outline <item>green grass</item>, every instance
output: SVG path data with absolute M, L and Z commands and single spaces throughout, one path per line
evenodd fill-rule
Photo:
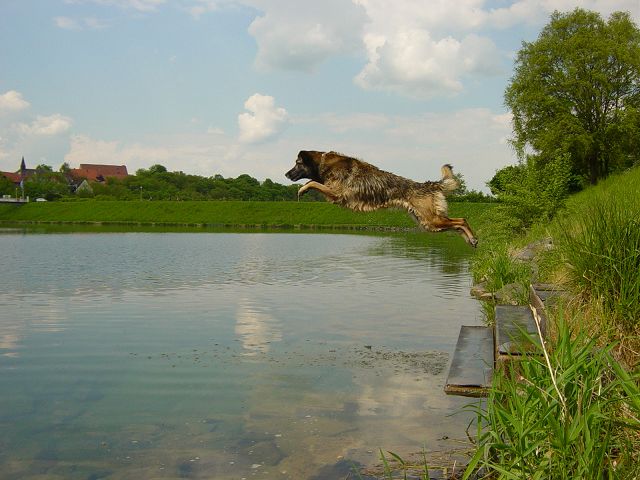
M 601 306 L 604 312 L 624 334 L 639 334 L 640 324 L 640 169 L 635 169 L 624 175 L 617 175 L 608 179 L 596 188 L 589 189 L 573 199 L 565 216 L 557 220 L 555 227 L 562 261 L 568 266 L 568 277 L 572 286 L 588 300 Z
M 492 290 L 508 282 L 519 282 L 536 270 L 537 280 L 561 284 L 570 293 L 561 312 L 548 311 L 552 334 L 546 344 L 547 356 L 529 357 L 496 377 L 486 406 L 477 410 L 479 416 L 478 447 L 467 471 L 468 475 L 481 465 L 489 478 L 511 479 L 640 478 L 640 251 L 640 167 L 612 177 L 569 198 L 565 209 L 550 222 L 534 225 L 524 236 L 504 235 L 508 228 L 501 228 L 500 209 L 495 211 L 495 224 L 472 262 L 473 278 L 486 280 Z M 552 250 L 539 250 L 534 261 L 537 267 L 528 273 L 509 257 L 508 252 L 551 236 L 556 247 Z
M 378 228 L 401 229 L 415 228 L 415 224 L 405 211 L 387 209 L 364 213 L 359 213 L 324 202 L 264 202 L 220 201 L 87 201 L 83 202 L 53 202 L 31 203 L 19 206 L 15 205 L 0 204 L 0 222 L 8 223 L 25 222 L 45 222 L 145 224 L 235 226 L 291 227 L 295 226 L 353 228 Z M 480 223 L 484 217 L 484 211 L 493 208 L 493 204 L 453 203 L 449 206 L 451 216 L 467 216 L 471 224 Z
M 489 478 L 506 479 L 588 479 L 637 478 L 640 473 L 639 453 L 637 449 L 637 432 L 640 427 L 640 390 L 637 376 L 633 377 L 620 367 L 610 353 L 611 348 L 597 348 L 596 341 L 587 337 L 586 332 L 572 332 L 560 314 L 557 326 L 558 334 L 551 344 L 541 347 L 532 342 L 531 348 L 538 350 L 540 356 L 529 356 L 517 363 L 502 375 L 496 375 L 485 409 L 478 406 L 479 425 L 483 425 L 478 434 L 478 447 L 467 469 L 465 479 L 479 467 L 483 467 Z

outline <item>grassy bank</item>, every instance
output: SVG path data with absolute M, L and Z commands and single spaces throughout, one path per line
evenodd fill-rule
M 551 332 L 539 357 L 528 357 L 506 374 L 496 376 L 486 410 L 479 410 L 480 423 L 485 427 L 478 432 L 478 448 L 469 468 L 482 466 L 491 478 L 544 478 L 561 479 L 640 478 L 640 186 L 640 167 L 617 175 L 568 199 L 566 206 L 551 222 L 535 225 L 523 236 L 496 235 L 482 245 L 473 266 L 475 280 L 483 280 L 494 291 L 509 283 L 525 285 L 532 281 L 555 283 L 568 294 L 549 311 Z M 524 248 L 534 253 L 531 260 L 517 259 Z
M 151 224 L 174 225 L 242 226 L 253 225 L 267 227 L 303 226 L 308 227 L 394 229 L 415 228 L 415 224 L 405 211 L 387 209 L 363 214 L 323 202 L 187 201 L 87 201 L 83 202 L 53 202 L 31 203 L 19 206 L 15 205 L 0 204 L 0 222 L 7 223 L 34 222 L 83 223 Z M 472 225 L 484 226 L 487 210 L 493 208 L 495 204 L 465 203 L 451 203 L 450 215 L 467 217 Z

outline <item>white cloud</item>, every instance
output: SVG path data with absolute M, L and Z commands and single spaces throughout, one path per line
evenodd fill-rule
M 210 12 L 217 11 L 220 7 L 220 0 L 195 0 L 189 4 L 185 7 L 186 11 L 195 19 L 198 20 L 203 15 Z
M 156 11 L 158 7 L 159 7 L 166 3 L 166 0 L 65 0 L 65 3 L 72 4 L 81 4 L 92 3 L 105 6 L 114 6 L 125 9 L 130 9 L 142 12 L 149 12 Z
M 13 90 L 9 90 L 0 96 L 0 113 L 5 112 L 15 111 L 19 111 L 25 109 L 30 106 L 29 102 L 25 100 L 20 92 Z
M 547 22 L 550 14 L 556 10 L 563 12 L 571 11 L 577 7 L 598 12 L 606 18 L 615 11 L 628 11 L 636 22 L 640 21 L 640 3 L 636 0 L 518 0 L 504 7 L 488 10 L 485 19 L 486 25 L 490 27 L 507 28 L 520 24 L 543 24 Z
M 105 21 L 94 17 L 87 17 L 79 19 L 76 19 L 68 17 L 59 16 L 53 18 L 54 24 L 59 28 L 67 30 L 82 30 L 87 29 L 94 30 L 106 28 L 109 24 Z
M 209 126 L 207 130 L 207 133 L 211 135 L 225 135 L 225 134 L 224 130 L 218 127 L 210 126 Z
M 414 29 L 412 30 L 399 30 L 394 36 L 386 38 L 370 35 L 365 39 L 369 52 L 369 62 L 355 78 L 356 84 L 366 89 L 378 89 L 389 90 L 417 97 L 426 98 L 444 94 L 454 94 L 463 90 L 462 76 L 475 73 L 496 73 L 499 69 L 497 61 L 497 48 L 490 39 L 471 34 L 460 40 L 450 37 L 434 40 L 426 30 Z
M 431 0 L 427 3 L 422 0 L 344 0 L 287 2 L 283 0 L 245 0 L 241 2 L 252 6 L 263 12 L 250 24 L 249 33 L 255 37 L 258 48 L 256 64 L 259 68 L 310 71 L 332 56 L 365 51 L 367 63 L 353 81 L 364 89 L 387 90 L 412 97 L 427 98 L 439 95 L 456 95 L 464 90 L 466 81 L 473 75 L 493 75 L 501 72 L 501 65 L 512 53 L 499 50 L 491 37 L 499 30 L 524 24 L 543 25 L 554 10 L 569 11 L 578 6 L 595 10 L 606 16 L 617 10 L 628 10 L 636 20 L 640 20 L 640 3 L 636 0 L 521 0 L 502 3 L 505 7 L 491 8 L 485 0 Z
M 68 131 L 72 125 L 72 120 L 68 117 L 58 114 L 54 114 L 48 116 L 38 115 L 34 121 L 30 124 L 21 123 L 16 126 L 18 131 L 23 134 L 45 136 L 54 136 Z
M 239 138 L 240 142 L 249 144 L 263 142 L 274 138 L 286 127 L 288 119 L 287 111 L 281 107 L 276 107 L 274 97 L 263 95 L 256 93 L 247 99 L 243 107 L 250 113 L 243 113 L 238 116 Z
M 69 30 L 77 30 L 81 28 L 77 21 L 73 19 L 68 17 L 59 16 L 53 18 L 54 24 L 59 28 Z
M 293 2 L 280 0 L 270 1 L 255 0 L 244 2 L 265 12 L 250 24 L 249 33 L 255 37 L 258 45 L 256 64 L 259 68 L 311 71 L 322 62 L 333 55 L 354 52 L 361 48 L 361 32 L 366 18 L 362 8 L 347 0 L 303 1 Z
M 455 95 L 464 90 L 464 81 L 467 76 L 478 74 L 490 75 L 499 72 L 501 55 L 491 38 L 475 33 L 485 21 L 488 14 L 483 8 L 484 0 L 464 0 L 453 2 L 446 0 L 433 0 L 427 8 L 422 0 L 399 0 L 392 3 L 381 0 L 355 0 L 366 9 L 369 21 L 365 29 L 364 42 L 366 46 L 368 62 L 354 80 L 356 84 L 365 89 L 387 90 L 413 97 L 428 98 L 440 95 Z

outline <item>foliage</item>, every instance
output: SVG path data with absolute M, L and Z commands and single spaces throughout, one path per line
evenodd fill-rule
M 612 177 L 606 186 L 582 196 L 583 203 L 580 207 L 580 214 L 572 216 L 572 221 L 562 221 L 560 244 L 564 260 L 570 267 L 569 272 L 572 282 L 585 297 L 600 304 L 604 311 L 621 331 L 627 334 L 640 333 L 640 190 L 637 185 L 640 180 L 640 169 L 636 169 L 625 177 Z
M 509 166 L 499 170 L 488 184 L 492 192 L 502 204 L 500 215 L 502 223 L 512 230 L 522 231 L 537 222 L 542 222 L 550 220 L 564 204 L 569 192 L 571 180 L 570 163 L 567 155 L 559 155 L 546 162 L 540 162 L 536 157 L 528 157 L 527 161 L 514 166 Z
M 521 158 L 526 157 L 527 149 L 532 149 L 540 162 L 549 162 L 558 157 L 558 151 L 569 156 L 573 174 L 593 184 L 613 171 L 620 170 L 640 161 L 639 135 L 640 131 L 640 31 L 627 13 L 614 12 L 606 23 L 598 13 L 578 9 L 568 13 L 554 12 L 549 23 L 534 42 L 524 42 L 516 60 L 514 76 L 505 92 L 505 102 L 513 114 L 514 137 L 512 142 Z
M 13 182 L 6 177 L 4 175 L 0 174 L 0 195 L 15 195 L 16 189 L 16 188 Z
M 195 175 L 189 175 L 182 172 L 168 172 L 163 165 L 154 165 L 148 169 L 140 169 L 133 175 L 123 179 L 109 178 L 104 184 L 91 183 L 96 197 L 123 200 L 145 199 L 156 200 L 249 200 L 265 201 L 288 200 L 297 200 L 298 185 L 285 186 L 268 179 L 261 183 L 256 179 L 246 174 L 241 175 L 236 178 L 225 178 L 219 175 L 211 177 L 203 177 Z M 302 201 L 324 200 L 320 195 L 313 194 L 303 196 Z
M 609 349 L 596 349 L 595 341 L 588 339 L 584 332 L 572 332 L 559 315 L 557 338 L 553 344 L 541 347 L 535 342 L 530 346 L 541 355 L 528 356 L 503 374 L 494 376 L 494 384 L 485 408 L 477 407 L 478 424 L 485 427 L 478 432 L 478 449 L 469 464 L 464 478 L 468 478 L 481 465 L 493 479 L 576 479 L 635 478 L 640 472 L 637 446 L 632 432 L 640 429 L 640 391 L 637 377 L 633 378 L 622 369 L 612 357 Z
M 67 180 L 63 174 L 52 171 L 51 167 L 44 165 L 39 165 L 36 169 L 36 173 L 30 176 L 23 182 L 24 188 L 24 195 L 33 199 L 41 197 L 50 200 L 55 200 L 61 198 L 70 194 L 70 188 Z

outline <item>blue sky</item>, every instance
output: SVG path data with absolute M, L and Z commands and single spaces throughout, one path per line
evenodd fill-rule
M 0 171 L 15 171 L 23 155 L 29 168 L 42 163 L 58 168 L 66 160 L 73 168 L 82 163 L 126 164 L 130 172 L 159 163 L 170 169 L 207 176 L 221 174 L 226 177 L 247 173 L 255 177 L 288 183 L 284 175 L 301 149 L 335 150 L 363 159 L 390 171 L 418 180 L 437 179 L 441 163 L 451 163 L 473 189 L 482 189 L 498 168 L 517 161 L 507 141 L 511 134 L 510 115 L 503 105 L 503 92 L 512 73 L 513 59 L 522 42 L 534 40 L 554 10 L 567 11 L 579 6 L 608 15 L 615 10 L 628 10 L 638 24 L 640 20 L 639 0 L 494 0 L 330 0 L 318 1 L 250 0 L 0 0 Z

